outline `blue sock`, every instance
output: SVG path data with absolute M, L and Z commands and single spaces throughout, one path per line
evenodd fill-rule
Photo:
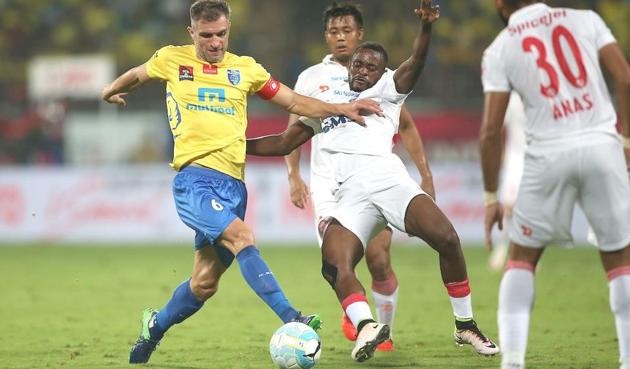
M 252 245 L 240 251 L 236 256 L 239 263 L 241 272 L 249 285 L 280 318 L 285 323 L 290 321 L 298 317 L 300 313 L 291 306 L 271 271 L 264 261 L 260 256 L 258 249 Z
M 199 300 L 192 292 L 190 285 L 190 278 L 178 286 L 173 293 L 172 297 L 168 302 L 158 313 L 155 320 L 155 324 L 149 329 L 152 339 L 159 340 L 172 325 L 180 323 L 195 313 L 203 306 L 204 302 Z

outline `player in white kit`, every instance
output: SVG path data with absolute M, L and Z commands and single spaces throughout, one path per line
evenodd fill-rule
M 352 101 L 359 98 L 369 98 L 379 103 L 384 114 L 366 116 L 364 127 L 343 116 L 335 117 L 321 121 L 300 120 L 307 124 L 292 124 L 283 134 L 247 140 L 247 153 L 258 155 L 285 155 L 319 131 L 321 148 L 329 153 L 332 174 L 338 188 L 335 194 L 336 205 L 332 213 L 333 218 L 324 235 L 322 250 L 322 274 L 333 288 L 345 312 L 359 332 L 351 357 L 360 362 L 373 356 L 376 346 L 389 337 L 389 326 L 374 321 L 363 287 L 356 277 L 354 269 L 361 258 L 371 236 L 389 224 L 404 232 L 421 238 L 439 253 L 440 270 L 455 316 L 455 340 L 458 345 L 471 344 L 481 355 L 495 355 L 499 348 L 481 332 L 473 319 L 471 296 L 465 262 L 458 236 L 450 222 L 433 201 L 409 175 L 400 158 L 391 152 L 391 141 L 398 128 L 401 106 L 420 76 L 428 51 L 432 23 L 439 18 L 439 7 L 431 4 L 431 0 L 421 0 L 421 8 L 414 10 L 420 19 L 419 31 L 413 44 L 412 55 L 395 71 L 387 70 L 387 52 L 380 44 L 371 42 L 362 44 L 357 47 L 349 62 L 349 95 L 339 94 L 339 101 Z
M 591 11 L 549 7 L 536 1 L 496 0 L 497 9 L 507 25 L 483 54 L 482 77 L 485 95 L 485 106 L 480 145 L 484 178 L 486 213 L 486 239 L 490 245 L 490 233 L 495 223 L 501 228 L 502 208 L 496 194 L 501 152 L 501 126 L 511 90 L 518 92 L 525 104 L 527 145 L 523 175 L 513 215 L 509 258 L 499 291 L 498 323 L 502 350 L 502 368 L 524 368 L 530 315 L 534 298 L 534 268 L 547 245 L 571 246 L 572 242 L 570 230 L 572 212 L 576 203 L 580 205 L 597 237 L 601 259 L 609 281 L 610 305 L 615 319 L 622 369 L 630 369 L 630 185 L 627 173 L 627 152 L 630 132 L 630 67 L 611 32 L 599 16 Z M 617 97 L 617 113 L 613 107 L 600 66 L 600 61 L 612 76 Z M 615 127 L 618 119 L 622 129 L 623 140 L 619 136 Z
M 501 167 L 500 196 L 504 211 L 503 218 L 503 229 L 496 238 L 496 242 L 493 246 L 489 259 L 489 265 L 492 270 L 497 271 L 501 270 L 504 266 L 507 255 L 509 243 L 509 226 L 511 221 L 513 206 L 516 200 L 523 170 L 526 141 L 524 130 L 526 120 L 523 103 L 520 97 L 516 92 L 512 92 L 510 98 L 508 106 L 505 114 L 504 123 L 505 147 L 503 153 L 503 158 Z
M 321 62 L 304 70 L 299 76 L 294 89 L 301 94 L 327 101 L 339 100 L 334 95 L 349 94 L 347 63 L 363 36 L 363 17 L 361 11 L 356 5 L 350 3 L 338 4 L 334 3 L 324 11 L 324 36 L 330 52 Z M 300 174 L 300 148 L 285 157 L 287 163 L 291 197 L 293 204 L 302 210 L 310 199 L 314 210 L 317 239 L 321 248 L 323 232 L 331 219 L 332 212 L 336 203 L 334 194 L 338 186 L 334 180 L 329 161 L 329 154 L 321 147 L 318 134 L 311 139 L 310 174 L 310 191 Z M 371 288 L 378 321 L 389 326 L 391 338 L 399 290 L 396 275 L 392 267 L 389 252 L 391 246 L 392 230 L 388 226 L 371 239 L 365 253 L 365 258 L 372 280 Z M 423 145 L 410 112 L 402 105 L 399 133 L 401 140 L 417 167 L 422 179 L 421 188 L 435 199 L 435 193 L 431 172 L 424 152 Z M 344 313 L 342 320 L 342 329 L 347 339 L 356 340 L 357 331 Z M 393 341 L 389 339 L 378 346 L 376 351 L 394 351 Z M 289 125 L 297 123 L 299 116 L 291 115 L 289 119 Z

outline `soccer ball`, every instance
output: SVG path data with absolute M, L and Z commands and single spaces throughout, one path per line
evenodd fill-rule
M 269 346 L 272 361 L 281 369 L 306 369 L 313 368 L 319 360 L 321 352 L 321 344 L 319 336 L 312 328 L 305 324 L 297 322 L 289 322 L 280 327 L 271 338 Z

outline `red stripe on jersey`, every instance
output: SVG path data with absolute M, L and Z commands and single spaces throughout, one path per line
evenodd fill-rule
M 354 303 L 359 302 L 366 302 L 367 304 L 367 299 L 364 295 L 356 293 L 355 293 L 346 297 L 342 302 L 342 307 L 344 311 L 346 311 L 348 307 Z
M 270 77 L 270 78 L 265 84 L 257 93 L 261 98 L 265 100 L 269 100 L 275 96 L 278 92 L 280 88 L 281 84 L 276 80 L 272 77 Z
M 445 287 L 447 288 L 448 295 L 452 297 L 459 298 L 464 297 L 469 295 L 471 291 L 470 292 L 469 282 L 467 278 L 466 280 L 459 282 L 445 283 Z
M 621 266 L 608 271 L 607 276 L 608 276 L 608 280 L 611 281 L 614 279 L 623 275 L 630 275 L 630 266 Z
M 508 260 L 505 267 L 504 272 L 510 269 L 523 269 L 532 272 L 533 274 L 535 270 L 535 266 L 529 263 L 521 261 L 512 260 Z

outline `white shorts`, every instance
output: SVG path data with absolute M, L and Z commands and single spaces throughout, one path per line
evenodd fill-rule
M 311 173 L 310 188 L 311 199 L 314 215 L 314 219 L 317 239 L 320 247 L 322 246 L 323 239 L 322 239 L 325 228 L 321 229 L 319 228 L 326 225 L 321 224 L 321 221 L 329 217 L 332 217 L 335 206 L 336 205 L 335 194 L 339 186 L 332 178 L 320 176 Z
M 369 240 L 389 224 L 405 233 L 405 216 L 408 205 L 414 197 L 425 193 L 420 187 L 409 175 L 404 165 L 398 157 L 385 159 L 381 158 L 375 159 L 373 163 L 368 169 L 355 173 L 341 184 L 335 196 L 336 200 L 336 206 L 332 216 L 361 240 L 364 249 L 367 245 Z
M 532 247 L 543 247 L 549 244 L 564 246 L 573 246 L 573 239 L 570 232 L 574 207 L 577 202 L 586 215 L 598 241 L 598 248 L 602 251 L 615 251 L 623 248 L 630 244 L 630 183 L 626 171 L 626 166 L 621 143 L 617 140 L 608 140 L 603 143 L 542 154 L 527 154 L 518 198 L 515 206 L 510 237 L 516 244 Z

